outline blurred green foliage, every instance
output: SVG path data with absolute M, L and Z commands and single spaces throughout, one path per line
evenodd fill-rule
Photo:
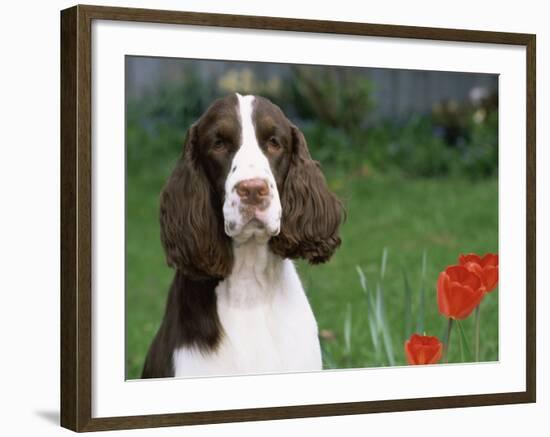
M 414 116 L 405 123 L 400 124 L 390 121 L 386 121 L 370 128 L 365 134 L 368 160 L 376 170 L 384 171 L 397 170 L 409 176 L 431 177 L 452 176 L 465 176 L 471 178 L 482 178 L 496 175 L 498 160 L 498 116 L 496 111 L 490 113 L 484 121 L 479 123 L 472 121 L 468 126 L 468 138 L 462 138 L 460 142 L 455 145 L 447 144 L 443 137 L 443 127 L 438 125 L 430 115 Z
M 329 66 L 324 68 L 299 66 L 291 68 L 292 76 L 288 83 L 288 90 L 281 95 L 285 101 L 280 104 L 286 110 L 287 105 L 293 108 L 300 119 L 313 121 L 321 125 L 340 130 L 352 136 L 362 131 L 365 119 L 373 107 L 372 92 L 372 83 L 365 75 L 353 70 Z
M 205 110 L 214 99 L 232 92 L 253 93 L 264 95 L 280 106 L 284 111 L 304 132 L 311 152 L 322 164 L 344 171 L 399 173 L 407 176 L 438 177 L 450 175 L 480 178 L 496 175 L 498 159 L 498 109 L 482 104 L 476 106 L 454 102 L 444 112 L 435 110 L 427 114 L 415 114 L 406 119 L 372 120 L 376 104 L 373 98 L 373 84 L 365 74 L 351 69 L 325 68 L 300 66 L 292 68 L 284 83 L 273 78 L 263 81 L 256 78 L 251 70 L 238 71 L 230 70 L 220 78 L 203 79 L 191 68 L 181 75 L 181 81 L 164 83 L 153 94 L 129 101 L 127 105 L 127 140 L 129 144 L 139 144 L 128 156 L 128 166 L 138 165 L 160 155 L 174 156 L 181 148 L 185 131 Z M 449 134 L 457 130 L 456 138 L 449 140 Z
M 126 139 L 129 149 L 127 155 L 127 165 L 130 169 L 140 170 L 145 166 L 162 158 L 173 159 L 181 149 L 186 129 L 198 118 L 219 94 L 209 83 L 200 79 L 194 70 L 182 75 L 181 81 L 160 86 L 155 90 L 154 94 L 128 100 L 126 110 Z

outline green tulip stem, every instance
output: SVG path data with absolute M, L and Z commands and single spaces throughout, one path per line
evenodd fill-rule
M 449 355 L 450 337 L 453 324 L 453 319 L 449 318 L 446 332 L 445 336 L 444 351 L 444 363 L 448 363 L 449 359 Z
M 475 322 L 475 361 L 479 363 L 480 353 L 480 303 L 475 309 L 475 316 L 474 314 Z

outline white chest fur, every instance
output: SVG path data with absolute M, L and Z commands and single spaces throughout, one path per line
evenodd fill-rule
M 176 350 L 173 357 L 176 377 L 309 371 L 321 370 L 322 366 L 320 347 L 318 339 L 316 322 L 293 263 L 289 260 L 284 260 L 270 252 L 266 244 L 258 244 L 253 241 L 234 248 L 235 264 L 232 274 L 216 287 L 218 313 L 223 330 L 221 342 L 215 352 L 204 354 L 196 349 L 184 347 Z

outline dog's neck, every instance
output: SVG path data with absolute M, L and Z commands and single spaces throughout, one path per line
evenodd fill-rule
M 218 299 L 232 305 L 251 305 L 269 301 L 277 290 L 285 260 L 270 250 L 267 242 L 260 242 L 251 237 L 246 243 L 233 243 L 234 263 L 231 274 L 218 286 Z

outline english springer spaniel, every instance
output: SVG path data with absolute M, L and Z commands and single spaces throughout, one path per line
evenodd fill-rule
M 180 377 L 322 370 L 322 361 L 316 321 L 291 258 L 303 258 L 314 264 L 326 262 L 340 244 L 338 229 L 343 217 L 342 205 L 335 195 L 329 191 L 318 162 L 312 160 L 303 133 L 288 120 L 279 107 L 262 97 L 234 94 L 214 102 L 187 133 L 183 152 L 161 194 L 160 203 L 161 238 L 168 263 L 175 271 L 162 323 L 150 347 L 142 374 L 142 378 Z

